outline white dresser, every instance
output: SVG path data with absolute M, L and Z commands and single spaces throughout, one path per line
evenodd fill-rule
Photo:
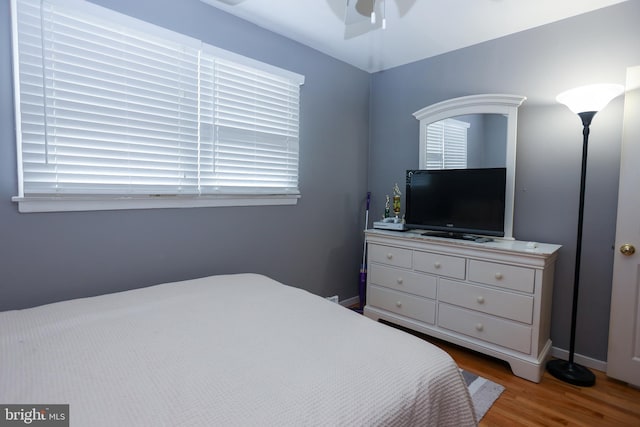
M 380 230 L 367 230 L 366 235 L 368 252 L 367 295 L 364 315 L 375 320 L 382 319 L 507 361 L 515 375 L 539 383 L 551 347 L 550 332 L 550 320 L 555 262 L 560 245 L 501 240 L 486 243 L 422 236 L 418 230 L 403 232 Z

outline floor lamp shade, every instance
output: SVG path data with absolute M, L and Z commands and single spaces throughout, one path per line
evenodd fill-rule
M 555 377 L 568 383 L 580 386 L 593 386 L 595 382 L 595 375 L 588 369 L 574 362 L 577 312 L 582 239 L 584 204 L 589 128 L 593 116 L 624 91 L 624 86 L 612 84 L 597 84 L 595 85 L 583 86 L 563 92 L 557 96 L 556 100 L 560 103 L 564 104 L 581 118 L 583 125 L 583 145 L 580 190 L 578 224 L 572 305 L 570 345 L 568 361 L 557 359 L 552 360 L 547 363 L 547 370 Z
M 621 94 L 624 90 L 623 85 L 613 84 L 594 84 L 592 85 L 583 86 L 568 90 L 559 94 L 556 98 L 557 102 L 566 105 L 570 110 L 576 114 L 587 112 L 597 112 L 604 108 L 610 101 Z

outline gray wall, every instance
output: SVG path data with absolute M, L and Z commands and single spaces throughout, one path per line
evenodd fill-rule
M 470 127 L 467 131 L 467 168 L 494 168 L 506 166 L 507 117 L 501 114 L 472 114 L 468 115 L 456 116 L 456 119 L 469 123 Z
M 197 0 L 100 0 L 95 2 L 130 15 L 203 40 L 211 44 L 305 75 L 307 80 L 301 90 L 300 185 L 302 196 L 297 206 L 186 209 L 20 214 L 10 198 L 17 194 L 15 143 L 12 89 L 9 1 L 0 1 L 0 248 L 0 310 L 21 308 L 71 298 L 214 274 L 241 272 L 258 272 L 324 296 L 339 294 L 342 299 L 357 295 L 366 192 L 368 136 L 369 74 L 301 45 L 226 14 Z
M 507 117 L 500 114 L 486 114 L 484 117 L 484 134 L 485 148 L 486 152 L 484 158 L 486 167 L 503 167 L 506 163 L 506 150 L 507 130 Z
M 470 115 L 456 116 L 456 119 L 467 123 L 471 126 L 467 130 L 467 168 L 478 168 L 483 167 L 485 152 L 485 140 L 484 136 L 485 132 L 485 122 L 482 114 L 474 114 Z M 503 161 L 503 167 L 505 165 Z
M 640 25 L 640 1 L 630 1 L 612 7 L 375 74 L 372 81 L 369 187 L 372 192 L 372 217 L 379 216 L 383 212 L 384 194 L 390 193 L 393 183 L 404 183 L 404 170 L 418 167 L 418 122 L 411 114 L 425 106 L 450 98 L 479 93 L 512 93 L 529 97 L 519 111 L 514 234 L 520 240 L 563 244 L 556 270 L 552 320 L 552 339 L 556 347 L 568 349 L 582 141 L 582 127 L 579 118 L 554 100 L 558 92 L 581 85 L 602 82 L 625 83 L 625 67 L 640 64 Z M 582 274 L 576 346 L 577 353 L 606 361 L 611 283 L 623 100 L 620 96 L 594 118 L 591 128 L 583 242 Z

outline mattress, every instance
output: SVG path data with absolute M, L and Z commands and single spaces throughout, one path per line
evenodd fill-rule
M 253 273 L 202 278 L 0 313 L 0 404 L 69 404 L 69 419 L 72 426 L 411 426 L 463 426 L 476 424 L 472 403 L 459 370 L 450 356 L 435 346 L 403 332 L 374 321 L 310 293 Z

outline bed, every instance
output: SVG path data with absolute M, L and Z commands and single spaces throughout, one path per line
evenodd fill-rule
M 0 404 L 68 404 L 71 426 L 411 426 L 463 426 L 476 424 L 473 405 L 458 368 L 449 355 L 425 341 L 372 320 L 308 292 L 253 273 L 207 277 L 0 313 Z

